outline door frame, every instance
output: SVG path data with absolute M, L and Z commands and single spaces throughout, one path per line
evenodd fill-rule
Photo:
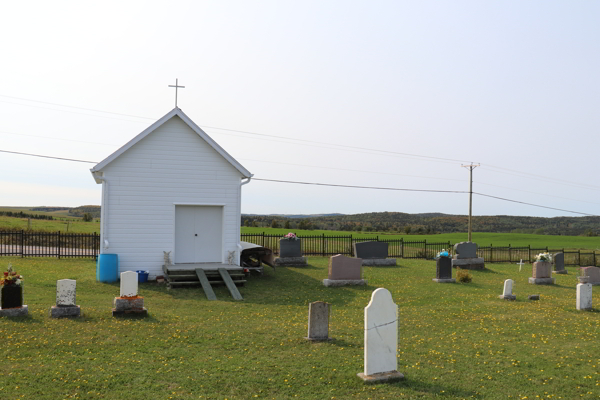
M 195 203 L 181 202 L 177 202 L 172 204 L 172 217 L 171 219 L 172 223 L 171 246 L 172 252 L 171 258 L 175 264 L 176 255 L 175 244 L 176 226 L 175 222 L 176 218 L 176 206 L 203 206 L 220 207 L 222 208 L 221 223 L 221 231 L 222 235 L 221 240 L 221 258 L 220 262 L 224 264 L 225 258 L 224 254 L 225 246 L 225 238 L 226 234 L 225 229 L 225 213 L 227 204 L 223 203 Z

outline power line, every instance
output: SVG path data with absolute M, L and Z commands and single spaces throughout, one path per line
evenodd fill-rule
M 497 199 L 509 202 L 511 202 L 532 206 L 537 207 L 554 210 L 567 212 L 581 215 L 597 217 L 598 215 L 591 214 L 574 211 L 556 208 L 529 203 L 500 197 L 474 192 L 473 193 L 480 196 L 482 196 Z
M 462 191 L 435 190 L 419 189 L 393 188 L 383 187 L 376 187 L 353 185 L 330 184 L 326 183 L 305 182 L 284 180 L 279 180 L 259 178 L 252 178 L 253 180 L 269 182 L 307 185 L 320 186 L 335 187 L 382 190 L 420 192 L 439 193 L 449 193 L 464 194 L 470 192 Z M 554 210 L 589 216 L 599 216 L 597 215 L 562 209 L 529 203 L 485 194 L 481 193 L 473 192 L 474 194 L 485 197 L 537 207 Z M 0 150 L 0 152 L 21 155 L 66 161 L 97 164 L 98 162 L 94 161 L 80 160 L 68 158 L 64 158 L 37 154 Z
M 252 178 L 252 180 L 265 181 L 270 182 L 295 184 L 310 185 L 318 186 L 337 187 L 350 188 L 369 189 L 399 191 L 423 192 L 444 193 L 458 193 L 463 194 L 469 192 L 461 191 L 435 190 L 415 189 L 396 188 L 363 186 L 353 185 L 330 184 L 326 183 L 304 182 L 295 181 L 279 180 L 256 178 Z
M 13 154 L 30 156 L 43 158 L 54 159 L 58 160 L 69 161 L 85 163 L 92 163 L 96 164 L 98 163 L 94 161 L 76 160 L 78 159 L 63 158 L 50 156 L 35 154 L 19 152 L 10 151 L 4 150 L 0 150 L 0 152 Z

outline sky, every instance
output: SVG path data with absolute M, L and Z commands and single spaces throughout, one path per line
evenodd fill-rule
M 242 189 L 242 213 L 297 214 L 382 212 L 467 214 L 469 209 L 469 167 L 473 162 L 473 215 L 573 216 L 600 215 L 600 184 L 597 179 L 600 117 L 600 2 L 544 1 L 260 1 L 106 1 L 98 2 L 0 1 L 0 206 L 75 206 L 101 203 L 101 188 L 88 171 L 96 164 L 6 153 L 15 152 L 94 162 L 101 161 L 175 107 L 175 79 L 186 88 L 178 90 L 178 106 L 255 177 Z M 337 185 L 325 186 L 278 182 L 272 180 Z

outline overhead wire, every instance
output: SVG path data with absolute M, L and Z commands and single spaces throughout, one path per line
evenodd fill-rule
M 379 187 L 352 185 L 332 184 L 328 183 L 306 182 L 301 181 L 279 180 L 253 177 L 253 180 L 259 181 L 279 183 L 295 184 L 319 186 L 348 188 L 397 191 L 419 192 L 463 194 L 470 193 L 467 191 L 434 190 L 432 189 L 413 189 L 401 188 Z M 542 208 L 566 212 L 588 216 L 599 216 L 592 214 L 569 210 L 556 208 L 499 197 L 476 192 L 473 192 L 473 194 L 505 201 L 527 205 Z M 75 162 L 88 163 L 98 163 L 95 161 L 91 161 L 66 158 L 29 153 L 18 152 L 3 150 L 0 149 L 0 152 L 21 155 Z

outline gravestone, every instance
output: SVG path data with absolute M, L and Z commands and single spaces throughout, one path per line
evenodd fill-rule
M 329 317 L 329 312 L 330 304 L 325 302 L 318 301 L 309 304 L 308 327 L 308 336 L 305 338 L 309 340 L 319 341 L 330 340 L 328 335 Z
M 592 285 L 600 285 L 600 267 L 589 266 L 587 267 L 583 267 L 579 270 L 581 270 L 581 277 L 579 277 L 580 282 L 584 283 L 588 283 Z
M 452 259 L 449 257 L 438 257 L 436 261 L 436 278 L 433 279 L 434 282 L 443 283 L 454 283 L 457 281 L 452 278 Z
M 477 257 L 477 249 L 478 247 L 476 243 L 472 242 L 461 242 L 454 245 L 455 259 L 468 259 Z
M 577 284 L 576 301 L 576 310 L 592 310 L 592 285 L 588 283 L 582 283 Z
M 364 382 L 378 382 L 402 379 L 405 376 L 397 371 L 398 314 L 398 307 L 393 301 L 391 294 L 387 289 L 381 288 L 377 288 L 373 293 L 370 301 L 364 311 L 364 372 L 357 374 Z
M 554 255 L 552 259 L 553 259 L 554 267 L 554 271 L 552 271 L 553 273 L 560 274 L 566 274 L 568 273 L 566 269 L 565 270 L 564 259 L 564 253 L 560 252 L 555 254 Z
M 142 316 L 147 316 L 147 310 L 144 306 L 144 298 L 138 295 L 138 274 L 133 271 L 129 271 L 121 273 L 120 292 L 120 297 L 116 297 L 114 300 L 113 316 L 120 316 L 128 314 Z
M 11 285 L 0 286 L 0 295 L 2 296 L 2 300 L 0 303 L 0 317 L 11 317 L 24 316 L 28 315 L 28 305 L 23 305 L 23 289 L 21 286 Z M 7 308 L 1 308 L 2 303 Z
M 331 256 L 329 262 L 328 279 L 323 280 L 324 286 L 333 286 L 356 285 L 365 285 L 368 281 L 362 279 L 362 259 L 358 258 L 352 258 L 337 254 L 339 255 Z
M 69 317 L 79 317 L 81 314 L 80 306 L 76 305 L 76 280 L 68 279 L 57 280 L 56 305 L 51 307 L 50 312 L 50 316 L 54 318 Z
M 516 296 L 512 294 L 513 284 L 514 286 L 514 281 L 511 279 L 506 279 L 504 283 L 504 287 L 503 294 L 498 297 L 507 300 L 515 300 Z
M 454 245 L 454 255 L 452 259 L 452 268 L 460 267 L 462 269 L 480 270 L 485 269 L 485 265 L 483 257 L 477 257 L 477 244 L 473 242 L 461 242 Z
M 539 261 L 533 263 L 532 268 L 532 277 L 529 278 L 529 284 L 555 284 L 555 279 L 551 277 L 552 266 L 551 262 Z
M 355 257 L 362 259 L 362 266 L 396 266 L 396 258 L 388 258 L 388 243 L 376 241 L 367 241 L 365 242 L 361 242 L 353 243 L 353 249 Z
M 303 257 L 302 246 L 302 240 L 298 239 L 292 240 L 283 238 L 279 240 L 279 245 L 280 249 L 279 253 L 279 257 L 274 260 L 275 266 L 306 266 L 307 262 L 306 257 Z

